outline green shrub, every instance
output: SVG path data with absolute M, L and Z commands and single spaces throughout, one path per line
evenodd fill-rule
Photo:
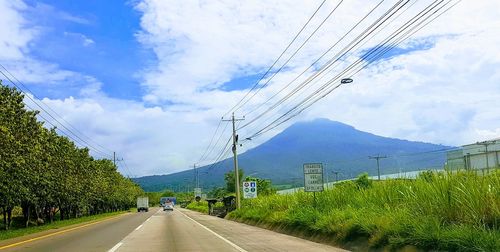
M 372 183 L 366 174 L 359 176 L 357 180 L 344 183 L 324 192 L 316 193 L 317 203 L 315 207 L 312 193 L 299 192 L 289 195 L 273 195 L 250 200 L 244 200 L 242 209 L 230 213 L 228 218 L 237 220 L 268 224 L 292 230 L 304 230 L 309 233 L 326 235 L 332 240 L 342 243 L 361 237 L 367 237 L 370 247 L 385 247 L 399 248 L 410 245 L 427 250 L 473 251 L 500 251 L 500 173 L 495 171 L 483 176 L 470 172 L 462 171 L 450 173 L 426 173 L 414 180 L 395 179 Z

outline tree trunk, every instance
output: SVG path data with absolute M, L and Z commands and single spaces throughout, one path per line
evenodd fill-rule
M 22 206 L 22 211 L 25 224 L 25 227 L 28 227 L 29 223 L 30 211 L 30 205 L 27 203 L 23 203 L 21 204 Z
M 12 207 L 7 207 L 7 221 L 6 230 L 8 230 L 10 228 L 12 219 L 11 216 L 12 218 Z
M 5 206 L 2 206 L 3 220 L 5 230 L 6 228 L 7 230 L 7 215 Z

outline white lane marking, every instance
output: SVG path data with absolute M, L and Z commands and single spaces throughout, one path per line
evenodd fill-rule
M 121 246 L 122 246 L 126 238 L 132 234 L 133 232 L 138 230 L 143 226 L 145 222 L 149 221 L 151 219 L 151 215 L 149 218 L 140 225 L 133 231 L 130 233 L 112 248 L 107 252 L 114 252 Z
M 110 252 L 114 252 L 124 243 L 120 242 L 118 243 L 114 246 L 114 247 L 107 251 Z
M 247 252 L 247 251 L 237 245 L 233 243 L 227 239 L 218 234 L 202 224 L 191 218 L 185 214 L 180 211 L 176 211 L 178 212 L 185 216 L 187 218 L 199 225 L 203 228 L 205 229 L 219 238 L 227 243 L 233 247 L 237 250 L 241 252 Z

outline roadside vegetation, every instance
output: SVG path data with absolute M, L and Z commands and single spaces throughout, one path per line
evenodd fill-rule
M 212 189 L 208 194 L 208 198 L 220 200 L 225 197 L 230 196 L 235 196 L 235 176 L 233 171 L 230 171 L 225 174 L 224 178 L 226 183 L 225 187 L 217 187 Z M 271 181 L 267 179 L 262 179 L 257 177 L 249 176 L 244 177 L 244 173 L 242 169 L 240 169 L 239 172 L 240 181 L 256 181 L 258 190 L 258 195 L 270 195 L 276 193 L 276 188 L 273 187 Z M 197 202 L 192 198 L 190 203 L 185 207 L 188 209 L 204 213 L 208 213 L 209 211 L 208 202 L 204 200 Z M 213 207 L 221 209 L 224 208 L 224 203 L 219 201 L 215 203 Z
M 129 212 L 135 212 L 134 209 L 129 209 L 131 210 L 125 211 L 110 212 L 101 214 L 94 215 L 84 216 L 80 218 L 66 219 L 67 220 L 56 221 L 42 225 L 25 227 L 21 225 L 16 225 L 22 223 L 15 222 L 9 230 L 0 231 L 0 240 L 4 240 L 26 235 L 49 230 L 54 229 L 58 229 L 72 225 L 89 223 L 102 220 L 108 218 Z
M 3 217 L 0 228 L 7 230 L 14 225 L 16 228 L 33 226 L 46 225 L 55 221 L 124 210 L 136 205 L 136 197 L 145 193 L 140 187 L 129 179 L 121 175 L 112 161 L 105 159 L 94 159 L 87 148 L 79 148 L 68 138 L 57 134 L 56 129 L 48 129 L 44 127 L 43 123 L 37 120 L 37 111 L 28 110 L 23 102 L 24 96 L 17 90 L 4 86 L 0 84 L 0 207 Z
M 439 173 L 428 171 L 415 180 L 394 179 L 383 181 L 370 181 L 367 174 L 363 174 L 356 180 L 340 184 L 329 190 L 316 194 L 316 202 L 312 193 L 301 192 L 287 195 L 271 195 L 243 201 L 242 209 L 231 212 L 227 218 L 243 222 L 311 237 L 320 237 L 328 242 L 343 245 L 365 238 L 371 248 L 383 247 L 393 249 L 401 248 L 409 245 L 426 250 L 467 251 L 500 251 L 500 170 L 495 170 L 485 176 L 470 172 Z

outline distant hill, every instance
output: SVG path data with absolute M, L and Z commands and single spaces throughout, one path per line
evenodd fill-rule
M 353 127 L 342 123 L 325 119 L 318 119 L 313 121 L 303 122 L 294 124 L 266 142 L 239 155 L 239 164 L 246 175 L 251 174 L 257 177 L 271 179 L 274 184 L 290 184 L 301 185 L 303 181 L 302 168 L 303 163 L 312 162 L 320 162 L 326 164 L 329 181 L 333 181 L 333 171 L 338 172 L 338 180 L 355 177 L 362 172 L 367 172 L 371 175 L 377 175 L 376 162 L 367 157 L 379 154 L 388 156 L 388 158 L 380 160 L 381 174 L 385 174 L 442 167 L 446 159 L 446 153 L 442 150 L 451 147 L 440 145 L 383 137 L 357 130 Z M 133 179 L 147 191 L 156 191 L 171 188 L 176 190 L 186 188 L 187 183 L 192 185 L 194 174 L 192 170 L 188 170 L 179 173 L 141 177 Z M 224 185 L 223 174 L 232 169 L 233 165 L 231 158 L 222 161 L 210 169 L 206 166 L 199 168 L 200 184 L 205 189 Z

